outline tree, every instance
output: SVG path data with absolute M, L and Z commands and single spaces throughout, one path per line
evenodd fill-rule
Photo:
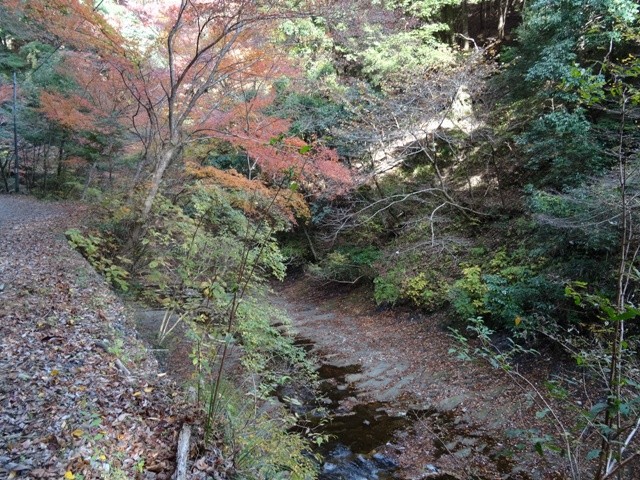
M 541 0 L 529 5 L 525 11 L 523 23 L 517 30 L 518 42 L 515 48 L 506 52 L 503 57 L 511 59 L 505 74 L 501 76 L 504 86 L 510 94 L 509 102 L 518 102 L 516 109 L 518 115 L 513 119 L 518 128 L 516 141 L 520 146 L 536 185 L 557 188 L 575 185 L 597 171 L 604 172 L 612 163 L 599 153 L 601 146 L 589 131 L 592 127 L 593 114 L 585 109 L 575 87 L 578 81 L 586 85 L 588 72 L 589 81 L 596 87 L 603 79 L 603 67 L 608 60 L 625 53 L 625 30 L 636 21 L 637 3 L 629 0 L 621 1 L 601 0 L 594 2 L 579 0 L 552 2 Z
M 519 98 L 516 109 L 530 108 L 523 116 L 531 122 L 519 141 L 528 147 L 535 186 L 529 189 L 531 209 L 538 226 L 548 237 L 538 237 L 534 245 L 551 257 L 546 268 L 549 277 L 566 283 L 566 293 L 583 311 L 567 315 L 559 307 L 546 319 L 538 312 L 543 332 L 565 347 L 586 374 L 582 393 L 574 390 L 569 381 L 566 388 L 557 382 L 551 383 L 551 397 L 567 401 L 572 416 L 570 422 L 558 415 L 553 403 L 515 370 L 514 378 L 533 390 L 544 404 L 539 416 L 551 415 L 558 430 L 557 443 L 563 449 L 572 478 L 583 478 L 586 473 L 595 479 L 625 478 L 640 456 L 637 447 L 640 419 L 638 400 L 638 339 L 634 323 L 640 313 L 635 300 L 637 294 L 638 226 L 638 148 L 640 137 L 635 123 L 640 116 L 638 91 L 640 68 L 633 52 L 638 49 L 637 5 L 630 2 L 610 3 L 563 2 L 550 15 L 547 2 L 536 2 L 521 30 L 522 56 L 514 60 L 511 68 L 526 67 L 519 71 L 524 85 L 534 89 L 535 96 L 530 100 Z M 507 369 L 513 368 L 501 362 L 509 352 L 495 350 L 482 319 L 476 318 L 472 327 L 487 348 L 478 350 Z M 579 408 L 575 408 L 576 397 L 583 394 Z M 585 144 L 594 151 L 587 153 Z M 523 352 L 516 346 L 513 352 Z
M 299 150 L 304 149 L 306 169 L 317 172 L 326 170 L 331 176 L 331 166 L 339 167 L 323 148 L 311 149 L 302 143 L 286 140 L 288 123 L 276 119 L 253 121 L 272 100 L 271 81 L 282 75 L 295 74 L 272 41 L 272 29 L 277 21 L 295 14 L 286 4 L 277 0 L 260 2 L 245 0 L 238 2 L 177 1 L 150 5 L 134 5 L 135 23 L 151 32 L 152 38 L 146 42 L 128 39 L 114 29 L 97 9 L 72 0 L 49 2 L 31 0 L 26 2 L 12 2 L 14 13 L 19 10 L 28 22 L 42 22 L 50 42 L 75 52 L 66 55 L 71 63 L 83 62 L 83 68 L 70 71 L 84 87 L 81 100 L 78 93 L 62 92 L 55 102 L 51 91 L 41 95 L 44 110 L 50 118 L 66 127 L 83 124 L 107 135 L 107 119 L 114 125 L 128 116 L 130 130 L 137 138 L 143 150 L 141 167 L 148 161 L 151 165 L 151 181 L 141 208 L 141 223 L 148 216 L 167 168 L 183 155 L 188 145 L 200 138 L 222 138 L 238 145 L 262 168 L 269 170 L 269 159 L 273 168 L 289 168 L 288 162 L 298 163 L 296 174 L 300 174 Z M 310 168 L 316 152 L 318 169 Z M 103 95 L 104 84 L 111 89 Z M 344 170 L 334 178 L 344 177 Z M 88 122 L 89 112 L 95 120 Z M 115 92 L 126 92 L 126 98 Z

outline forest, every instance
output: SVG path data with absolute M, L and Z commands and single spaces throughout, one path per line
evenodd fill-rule
M 150 350 L 164 351 L 180 337 L 182 371 L 158 402 L 167 402 L 166 462 L 154 470 L 152 455 L 142 447 L 133 461 L 109 439 L 105 412 L 85 406 L 96 423 L 79 423 L 55 449 L 56 468 L 23 463 L 32 442 L 0 428 L 0 472 L 9 478 L 270 479 L 640 479 L 640 306 L 636 306 L 640 273 L 640 91 L 640 16 L 634 0 L 0 0 L 0 199 L 36 198 L 36 210 L 72 206 L 77 223 L 64 223 L 64 241 L 83 256 L 120 299 L 84 302 L 100 313 L 114 300 L 134 309 L 157 312 Z M 412 372 L 392 404 L 414 423 L 409 437 L 392 436 L 359 451 L 350 443 L 349 472 L 340 465 L 335 433 L 327 426 L 371 391 L 331 401 L 321 363 L 343 348 L 331 335 L 350 331 L 352 343 L 378 334 L 381 362 L 372 397 L 386 406 L 394 387 L 379 380 L 401 366 L 434 364 L 442 376 L 431 403 L 420 397 L 431 380 Z M 0 201 L 1 265 L 0 294 L 6 326 L 32 316 L 18 313 L 7 272 L 37 266 L 38 252 L 16 267 L 13 254 L 26 247 L 5 225 Z M 458 374 L 475 386 L 494 381 L 503 388 L 495 410 L 509 409 L 510 427 L 494 424 L 490 409 L 442 392 L 458 389 Z M 122 353 L 128 335 L 114 336 L 99 353 L 128 376 L 136 362 Z M 405 360 L 398 347 L 424 336 L 425 342 Z M 340 378 L 352 388 L 367 372 L 345 370 Z M 132 396 L 156 395 L 163 388 L 144 383 Z M 18 221 L 26 210 L 10 202 L 6 219 Z M 64 381 L 61 367 L 48 372 L 47 383 Z M 10 391 L 0 389 L 0 403 L 10 412 Z M 25 222 L 25 238 L 37 241 L 38 231 Z M 331 321 L 339 315 L 354 320 L 347 327 Z M 355 322 L 363 312 L 382 323 Z M 159 406 L 154 413 L 131 413 L 166 419 Z M 469 430 L 451 440 L 462 422 Z

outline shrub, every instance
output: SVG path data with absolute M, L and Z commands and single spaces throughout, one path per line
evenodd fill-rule
M 481 270 L 480 266 L 475 265 L 463 268 L 463 278 L 455 282 L 450 290 L 450 299 L 457 313 L 464 318 L 474 317 L 487 312 L 484 309 L 484 299 L 488 289 L 481 276 Z
M 418 307 L 433 311 L 443 306 L 447 299 L 447 285 L 444 279 L 438 278 L 434 272 L 427 274 L 422 272 L 415 276 L 406 278 L 403 282 L 402 295 L 410 300 L 412 304 Z
M 380 250 L 373 246 L 361 247 L 349 246 L 339 248 L 329 254 L 317 264 L 309 266 L 309 271 L 312 275 L 322 280 L 347 283 L 354 283 L 362 279 L 370 279 L 374 277 L 374 273 L 373 264 L 380 258 L 381 254 Z
M 378 305 L 386 304 L 395 305 L 398 300 L 401 296 L 401 290 L 400 286 L 403 273 L 405 272 L 398 270 L 392 270 L 374 279 L 374 299 Z
M 463 277 L 455 282 L 449 292 L 449 297 L 457 314 L 464 319 L 483 317 L 495 328 L 511 328 L 528 329 L 535 328 L 540 318 L 548 316 L 562 298 L 561 287 L 537 272 L 534 265 L 513 265 L 518 260 L 504 251 L 500 251 L 484 265 L 469 265 L 463 269 Z

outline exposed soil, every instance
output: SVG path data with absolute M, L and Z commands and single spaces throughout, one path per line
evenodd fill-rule
M 536 405 L 507 375 L 484 364 L 459 361 L 449 351 L 454 342 L 446 330 L 444 320 L 440 315 L 425 316 L 408 311 L 376 309 L 366 291 L 323 289 L 304 279 L 297 279 L 277 288 L 277 303 L 289 313 L 299 336 L 309 340 L 325 368 L 346 369 L 344 379 L 352 392 L 342 398 L 336 412 L 353 415 L 355 406 L 378 405 L 391 415 L 409 415 L 413 420 L 410 428 L 400 429 L 389 443 L 380 446 L 385 453 L 396 456 L 401 467 L 395 474 L 400 478 L 434 478 L 447 472 L 449 478 L 518 479 L 542 479 L 565 478 L 553 461 L 546 462 L 534 453 L 531 444 L 508 437 L 510 430 L 549 426 L 535 424 Z M 536 357 L 530 379 L 539 386 L 551 368 L 550 358 Z

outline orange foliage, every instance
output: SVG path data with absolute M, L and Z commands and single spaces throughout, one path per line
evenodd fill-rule
M 76 0 L 2 0 L 6 8 L 38 21 L 46 22 L 46 31 L 41 32 L 46 40 L 79 50 L 98 52 L 102 55 L 124 56 L 126 43 L 123 39 L 92 6 L 94 2 L 84 2 Z
M 297 180 L 303 183 L 307 193 L 329 197 L 334 197 L 343 193 L 353 185 L 352 175 L 348 168 L 341 164 L 335 151 L 319 145 L 315 146 L 309 145 L 300 138 L 287 136 L 290 124 L 287 120 L 265 116 L 261 113 L 263 103 L 269 101 L 269 97 L 255 100 L 245 105 L 238 106 L 231 118 L 239 118 L 243 120 L 231 123 L 225 131 L 216 133 L 217 137 L 226 140 L 243 149 L 260 167 L 262 173 L 269 182 L 276 184 L 284 177 Z
M 215 184 L 226 189 L 243 191 L 248 192 L 268 201 L 275 198 L 274 206 L 287 220 L 294 224 L 296 223 L 296 218 L 309 219 L 310 215 L 309 207 L 301 194 L 286 188 L 280 189 L 267 187 L 261 180 L 251 180 L 233 170 L 225 171 L 209 166 L 200 166 L 193 163 L 187 163 L 187 173 L 194 178 Z M 258 213 L 255 202 L 246 201 L 238 205 L 246 214 L 251 215 Z
M 64 52 L 58 70 L 63 75 L 70 75 L 78 87 L 75 94 L 66 94 L 58 92 L 44 90 L 40 92 L 40 111 L 51 121 L 73 131 L 92 131 L 104 134 L 114 134 L 120 123 L 125 120 L 125 115 L 130 106 L 125 89 L 119 77 L 109 66 L 93 55 L 79 52 Z
M 131 45 L 87 2 L 76 0 L 4 0 L 6 6 L 22 12 L 64 47 L 64 73 L 72 75 L 80 88 L 72 96 L 43 91 L 40 98 L 43 115 L 69 129 L 110 133 L 119 118 L 127 118 L 129 130 L 143 142 L 145 150 L 158 152 L 158 160 L 166 153 L 183 148 L 186 142 L 201 137 L 222 139 L 245 151 L 259 167 L 264 181 L 272 185 L 295 179 L 311 194 L 332 197 L 345 191 L 352 183 L 350 171 L 338 161 L 336 153 L 321 146 L 308 145 L 300 139 L 288 136 L 289 122 L 283 119 L 268 117 L 262 112 L 273 102 L 274 92 L 269 86 L 274 78 L 296 73 L 269 38 L 273 24 L 270 19 L 285 17 L 284 2 L 256 2 L 252 0 L 171 0 L 152 2 L 126 2 L 127 7 L 146 26 L 151 26 L 158 35 L 143 55 L 138 51 L 139 45 Z M 256 192 L 268 199 L 273 192 L 265 184 L 215 169 L 195 169 L 191 166 L 191 174 L 226 187 Z M 289 192 L 276 203 L 288 218 L 308 216 L 308 208 L 301 194 Z M 167 164 L 157 160 L 154 175 L 155 183 L 148 197 L 152 200 Z
M 59 68 L 61 74 L 71 75 L 78 86 L 83 98 L 90 103 L 92 109 L 96 115 L 103 118 L 112 117 L 121 117 L 130 104 L 126 89 L 118 72 L 113 69 L 110 64 L 103 61 L 93 55 L 80 52 L 66 52 Z
M 76 95 L 63 96 L 63 95 L 44 90 L 40 92 L 40 109 L 45 116 L 50 120 L 57 123 L 62 126 L 74 130 L 95 130 L 97 127 L 92 107 L 88 101 Z

